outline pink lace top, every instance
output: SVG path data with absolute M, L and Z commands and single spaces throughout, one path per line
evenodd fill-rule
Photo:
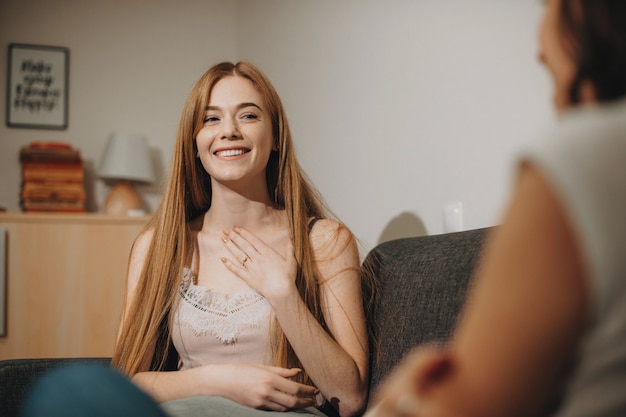
M 180 357 L 179 369 L 187 369 L 207 364 L 234 363 L 248 363 L 271 364 L 270 356 L 268 353 L 269 329 L 271 314 L 271 307 L 266 299 L 251 288 L 228 295 L 194 284 L 194 276 L 190 269 L 184 268 L 183 277 L 175 310 L 172 334 L 173 343 Z

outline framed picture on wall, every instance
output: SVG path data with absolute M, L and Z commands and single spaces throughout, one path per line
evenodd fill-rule
M 69 49 L 64 47 L 21 44 L 10 44 L 8 48 L 6 123 L 8 127 L 21 128 L 66 129 L 68 125 L 68 99 Z

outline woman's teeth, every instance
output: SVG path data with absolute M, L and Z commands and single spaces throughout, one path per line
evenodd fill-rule
M 219 151 L 215 154 L 217 154 L 217 156 L 227 157 L 232 156 L 236 156 L 244 154 L 246 152 L 242 149 L 232 149 L 230 150 Z

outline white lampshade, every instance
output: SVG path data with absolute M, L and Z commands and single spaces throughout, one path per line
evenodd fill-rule
M 103 179 L 114 180 L 122 180 L 149 183 L 154 182 L 154 175 L 149 147 L 145 138 L 140 134 L 120 132 L 115 132 L 109 138 L 105 150 L 102 157 L 98 173 L 99 177 Z
M 116 182 L 111 188 L 104 204 L 105 213 L 111 215 L 128 215 L 132 213 L 143 212 L 141 199 L 131 182 L 150 183 L 154 181 L 154 176 L 149 147 L 145 138 L 140 134 L 116 132 L 109 137 L 101 162 L 98 173 L 99 177 L 106 180 L 112 180 Z

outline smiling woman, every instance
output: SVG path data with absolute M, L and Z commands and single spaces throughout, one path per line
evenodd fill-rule
M 213 189 L 221 186 L 234 187 L 238 183 L 238 188 L 268 194 L 265 184 L 265 171 L 271 152 L 277 150 L 276 143 L 273 138 L 271 120 L 262 96 L 250 80 L 240 77 L 228 77 L 221 80 L 214 86 L 201 130 L 195 135 L 198 154 L 204 168 L 211 176 Z M 265 197 L 269 202 L 269 196 Z
M 331 218 L 324 204 L 304 177 L 295 158 L 290 131 L 281 101 L 268 79 L 258 68 L 247 62 L 217 64 L 200 78 L 187 100 L 179 126 L 169 182 L 160 207 L 133 247 L 129 267 L 126 302 L 113 363 L 174 415 L 219 415 L 225 407 L 239 415 L 255 415 L 261 410 L 318 415 L 353 415 L 362 411 L 367 396 L 368 360 L 368 334 L 362 302 L 360 261 L 353 234 L 339 221 Z

